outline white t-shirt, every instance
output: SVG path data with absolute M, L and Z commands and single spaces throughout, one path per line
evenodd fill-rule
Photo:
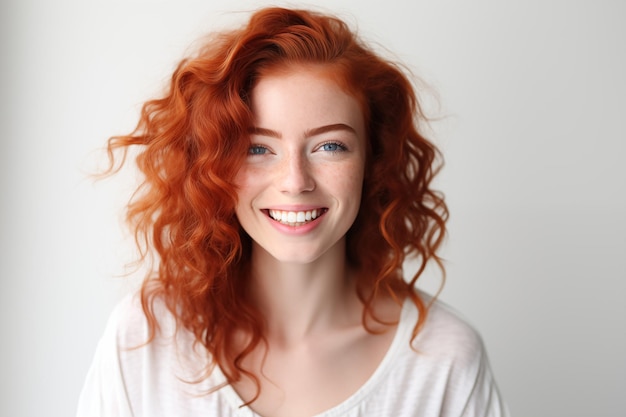
M 77 416 L 82 417 L 205 417 L 259 417 L 248 407 L 240 407 L 243 402 L 231 386 L 227 385 L 212 393 L 206 394 L 209 389 L 222 383 L 226 380 L 217 366 L 209 378 L 195 384 L 188 382 L 199 379 L 207 359 L 200 345 L 194 345 L 192 335 L 184 330 L 175 331 L 175 318 L 162 306 L 156 306 L 155 312 L 161 329 L 151 343 L 141 346 L 147 339 L 147 324 L 137 296 L 125 298 L 114 310 L 98 347 L 79 401 Z M 440 417 L 509 416 L 498 392 L 480 336 L 439 301 L 433 304 L 424 326 L 413 343 L 413 350 L 409 345 L 412 329 L 419 313 L 411 301 L 407 301 L 403 308 L 400 321 L 390 348 L 374 373 L 362 387 L 343 402 L 315 417 L 345 416 L 350 417 Z

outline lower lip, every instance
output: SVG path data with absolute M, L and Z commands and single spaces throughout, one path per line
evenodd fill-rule
M 324 213 L 315 219 L 308 222 L 300 226 L 290 226 L 277 221 L 266 215 L 273 227 L 285 234 L 294 235 L 301 235 L 309 233 L 317 227 L 326 213 Z

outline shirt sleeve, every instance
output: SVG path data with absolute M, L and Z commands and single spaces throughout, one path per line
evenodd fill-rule
M 505 403 L 502 399 L 492 373 L 486 351 L 481 339 L 478 338 L 477 348 L 478 347 L 474 361 L 468 368 L 469 394 L 466 404 L 461 415 L 463 417 L 509 417 L 509 413 Z
M 134 417 L 126 390 L 121 368 L 118 341 L 118 332 L 122 307 L 120 304 L 112 313 L 107 324 L 105 331 L 98 344 L 93 361 L 89 370 L 79 398 L 76 417 Z
M 434 408 L 441 407 L 437 415 L 441 417 L 509 417 L 509 413 L 500 393 L 493 375 L 483 340 L 478 331 L 456 311 L 441 302 L 437 302 L 432 308 L 427 323 L 424 327 L 421 342 L 417 347 L 424 354 L 419 356 L 429 359 L 420 363 L 426 369 L 428 385 L 420 387 L 429 392 L 429 399 L 436 399 L 433 403 Z

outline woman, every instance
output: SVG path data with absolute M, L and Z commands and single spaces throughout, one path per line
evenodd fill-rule
M 100 343 L 79 404 L 78 416 L 463 416 L 505 415 L 479 336 L 461 320 L 413 287 L 429 261 L 442 265 L 436 253 L 444 237 L 447 209 L 441 197 L 430 186 L 437 169 L 437 149 L 419 133 L 417 124 L 425 121 L 410 83 L 397 66 L 377 56 L 338 19 L 306 11 L 271 8 L 256 12 L 243 29 L 216 35 L 195 57 L 183 61 L 174 73 L 168 95 L 146 103 L 135 132 L 109 140 L 109 154 L 137 145 L 142 149 L 136 161 L 146 179 L 129 206 L 128 214 L 144 256 L 155 255 L 157 268 L 144 282 L 139 295 L 127 299 L 116 308 Z M 421 267 L 411 279 L 402 277 L 402 264 L 408 254 L 416 255 Z

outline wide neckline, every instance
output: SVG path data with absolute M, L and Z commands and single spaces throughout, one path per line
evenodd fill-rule
M 345 414 L 351 409 L 357 406 L 368 397 L 373 390 L 380 384 L 384 377 L 392 367 L 397 355 L 398 350 L 409 340 L 413 327 L 417 320 L 418 312 L 410 298 L 408 296 L 404 301 L 395 334 L 387 351 L 375 370 L 360 388 L 340 403 L 314 416 L 315 417 L 327 417 L 340 416 Z M 230 384 L 227 384 L 217 392 L 222 393 L 236 415 L 250 417 L 264 417 L 254 412 L 250 407 L 241 407 L 244 402 L 236 391 Z M 220 380 L 225 381 L 226 379 L 219 367 L 216 367 L 215 372 Z

